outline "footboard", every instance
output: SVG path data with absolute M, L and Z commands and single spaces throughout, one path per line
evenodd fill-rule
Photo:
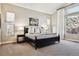
M 36 35 L 35 38 L 35 49 L 40 48 L 46 46 L 51 45 L 57 41 L 58 41 L 59 44 L 60 40 L 60 36 L 59 35 L 56 37 L 49 38 L 43 39 L 37 39 Z
M 36 50 L 38 46 L 36 45 L 38 44 L 37 41 L 37 37 L 35 35 L 35 50 Z

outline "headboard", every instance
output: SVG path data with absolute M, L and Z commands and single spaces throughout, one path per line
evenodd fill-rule
M 29 28 L 24 27 L 24 34 L 29 32 L 28 31 Z
M 24 34 L 28 33 L 31 34 L 46 34 L 46 30 L 44 28 L 40 27 L 33 27 L 33 28 L 29 26 L 30 27 L 24 27 Z
M 25 33 L 34 34 L 40 34 L 41 33 L 40 30 L 41 32 L 40 28 L 41 27 L 24 27 L 24 35 Z

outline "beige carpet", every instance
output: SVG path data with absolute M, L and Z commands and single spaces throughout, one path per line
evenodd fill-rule
M 13 56 L 19 56 L 17 55 L 22 56 L 76 56 L 74 55 L 79 56 L 79 43 L 76 43 L 64 40 L 60 40 L 62 41 L 58 44 L 54 44 L 46 47 L 41 48 L 37 50 L 35 50 L 32 46 L 27 43 L 15 44 L 17 43 L 9 44 L 8 44 L 0 46 L 0 55 L 10 56 L 8 55 Z

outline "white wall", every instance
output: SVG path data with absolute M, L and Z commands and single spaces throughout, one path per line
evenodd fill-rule
M 57 11 L 53 13 L 52 16 L 52 33 L 57 33 Z
M 15 28 L 17 28 L 17 26 L 28 26 L 29 24 L 28 25 L 29 17 L 38 18 L 39 20 L 39 26 L 46 25 L 47 23 L 47 19 L 51 17 L 50 16 L 49 14 L 46 14 L 35 11 L 23 8 L 12 5 L 8 4 L 3 4 L 2 7 L 2 40 L 3 42 L 12 41 L 12 39 L 8 38 L 5 33 L 6 33 L 6 26 L 5 22 L 6 18 L 6 12 L 11 12 L 15 13 L 16 17 L 15 22 Z M 50 31 L 50 30 L 49 29 L 49 31 Z M 14 39 L 13 38 L 13 40 L 14 40 Z

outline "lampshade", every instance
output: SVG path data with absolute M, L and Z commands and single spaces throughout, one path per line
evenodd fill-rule
M 17 29 L 20 30 L 24 30 L 24 26 L 18 26 Z

